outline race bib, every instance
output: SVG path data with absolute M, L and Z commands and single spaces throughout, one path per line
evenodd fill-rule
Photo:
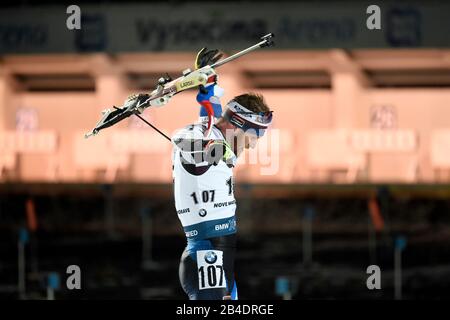
M 223 266 L 223 251 L 217 250 L 198 250 L 197 253 L 197 263 L 198 269 L 199 289 L 201 290 L 215 288 L 226 288 L 226 284 L 224 271 Z

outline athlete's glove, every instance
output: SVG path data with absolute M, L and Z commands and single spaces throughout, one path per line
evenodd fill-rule
M 216 165 L 222 160 L 228 165 L 234 165 L 233 158 L 234 158 L 234 154 L 230 145 L 224 140 L 212 140 L 207 143 L 204 150 L 205 152 L 205 160 L 210 164 Z
M 204 86 L 203 85 L 199 87 L 199 92 L 196 99 L 202 106 L 200 111 L 200 115 L 201 119 L 206 119 L 208 114 L 206 110 L 210 108 L 212 109 L 216 118 L 220 117 L 222 113 L 222 109 L 221 105 L 220 100 L 224 93 L 223 89 L 217 85 L 217 74 L 212 81 L 208 83 Z M 222 56 L 218 49 L 208 50 L 206 48 L 202 48 L 198 53 L 194 65 L 195 69 L 201 68 L 207 65 L 211 65 L 218 61 Z
M 127 107 L 137 105 L 138 103 L 142 103 L 148 99 L 150 95 L 146 94 L 130 94 L 132 95 L 128 96 L 124 103 L 124 106 Z M 144 110 L 138 110 L 141 112 Z
M 208 51 L 206 47 L 204 48 L 203 48 L 198 52 L 195 60 L 194 65 L 195 70 L 199 69 L 208 65 L 211 65 L 218 61 L 222 56 L 222 55 L 217 49 L 209 50 Z M 207 94 L 206 87 L 212 86 L 217 84 L 218 76 L 217 78 L 217 74 L 213 79 L 203 86 L 202 84 L 200 87 L 200 92 Z
M 209 50 L 208 51 L 206 47 L 200 50 L 197 55 L 196 58 L 194 66 L 195 70 L 199 69 L 207 65 L 211 65 L 217 62 L 222 56 L 222 54 L 217 49 Z

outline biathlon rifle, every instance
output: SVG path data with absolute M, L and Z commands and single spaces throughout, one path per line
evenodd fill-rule
M 102 111 L 102 117 L 91 132 L 85 134 L 85 138 L 96 135 L 103 129 L 110 127 L 124 119 L 129 117 L 135 115 L 170 141 L 171 139 L 141 116 L 140 115 L 147 107 L 160 107 L 168 103 L 174 95 L 192 88 L 196 88 L 203 86 L 212 81 L 216 75 L 215 69 L 225 64 L 257 49 L 274 45 L 273 39 L 274 35 L 270 33 L 260 38 L 261 41 L 254 45 L 237 53 L 219 61 L 211 65 L 208 65 L 193 71 L 186 69 L 179 78 L 173 80 L 167 75 L 159 79 L 155 90 L 148 94 L 142 94 L 134 95 L 132 99 L 127 99 L 124 104 L 120 107 L 113 106 L 113 109 L 107 109 Z M 214 116 L 212 108 L 211 110 L 206 110 L 208 115 L 208 125 L 204 136 L 209 136 L 212 127 Z

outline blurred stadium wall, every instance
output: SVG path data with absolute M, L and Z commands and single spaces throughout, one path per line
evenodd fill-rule
M 448 224 L 450 168 L 450 92 L 449 3 L 445 1 L 377 1 L 382 13 L 382 30 L 366 29 L 366 2 L 346 1 L 223 2 L 215 3 L 139 1 L 133 3 L 77 1 L 82 13 L 81 30 L 66 29 L 66 5 L 46 0 L 42 5 L 8 1 L 0 11 L 0 227 L 5 230 L 2 251 L 7 258 L 0 263 L 2 290 L 15 297 L 15 243 L 19 226 L 32 228 L 35 214 L 26 201 L 35 201 L 40 242 L 41 270 L 61 269 L 74 261 L 91 266 L 89 276 L 91 295 L 75 297 L 90 298 L 123 296 L 148 298 L 183 297 L 177 284 L 176 262 L 184 244 L 171 199 L 170 143 L 135 119 L 130 119 L 87 140 L 83 137 L 98 121 L 102 110 L 122 103 L 129 94 L 153 90 L 158 78 L 168 72 L 173 78 L 192 65 L 196 52 L 204 46 L 221 49 L 229 55 L 252 44 L 265 34 L 274 31 L 276 46 L 244 57 L 219 69 L 219 84 L 226 90 L 222 103 L 243 92 L 254 91 L 263 94 L 274 112 L 273 135 L 269 134 L 258 147 L 269 160 L 278 161 L 276 174 L 260 174 L 269 163 L 255 165 L 243 162 L 236 170 L 240 222 L 243 238 L 238 264 L 246 297 L 258 298 L 260 292 L 274 292 L 274 279 L 287 274 L 300 284 L 294 297 L 336 298 L 341 297 L 393 298 L 393 280 L 386 280 L 387 294 L 370 294 L 365 287 L 365 268 L 373 261 L 389 269 L 387 279 L 393 275 L 394 236 L 404 233 L 411 238 L 409 256 L 404 265 L 409 270 L 408 297 L 441 297 L 449 294 L 435 289 L 440 281 L 429 279 L 433 267 L 435 277 L 448 276 Z M 166 133 L 197 120 L 199 108 L 193 91 L 176 95 L 166 107 L 146 111 L 144 116 Z M 162 276 L 134 273 L 139 268 L 141 220 L 151 210 L 157 260 L 170 266 Z M 305 249 L 304 227 L 310 210 L 314 210 L 315 259 L 324 269 L 309 273 L 297 266 Z M 258 275 L 250 266 L 262 260 L 268 267 Z M 68 299 L 75 293 L 65 293 Z
M 366 29 L 366 7 L 363 3 L 331 2 L 325 6 L 312 3 L 289 3 L 281 7 L 273 3 L 256 6 L 246 3 L 226 3 L 201 4 L 175 3 L 167 5 L 161 3 L 125 5 L 114 2 L 108 5 L 81 4 L 81 30 L 67 30 L 65 6 L 41 6 L 3 9 L 1 15 L 0 51 L 2 55 L 0 84 L 1 178 L 8 181 L 38 181 L 97 182 L 107 179 L 117 181 L 170 182 L 170 146 L 154 132 L 132 119 L 105 132 L 95 139 L 83 140 L 83 134 L 94 126 L 102 110 L 122 103 L 129 93 L 153 90 L 158 78 L 166 72 L 175 77 L 191 65 L 196 51 L 204 46 L 216 47 L 232 53 L 253 43 L 262 35 L 272 31 L 276 34 L 277 47 L 246 56 L 219 70 L 220 83 L 226 90 L 224 103 L 237 94 L 248 90 L 262 93 L 275 112 L 274 128 L 279 129 L 279 173 L 266 176 L 243 165 L 240 170 L 248 173 L 237 177 L 250 182 L 300 183 L 311 182 L 435 182 L 448 181 L 450 134 L 449 128 L 450 68 L 446 18 L 441 16 L 450 6 L 444 2 L 410 5 L 386 2 L 382 6 L 382 30 Z M 175 97 L 167 107 L 145 113 L 152 122 L 168 133 L 197 119 L 198 108 L 193 91 Z

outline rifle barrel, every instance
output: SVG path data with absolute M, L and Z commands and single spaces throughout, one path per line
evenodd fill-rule
M 272 44 L 271 38 L 273 37 L 273 34 L 269 34 L 263 37 L 262 36 L 262 41 L 254 45 L 235 54 L 231 56 L 219 61 L 212 65 L 211 66 L 212 68 L 216 68 L 222 65 L 238 58 L 255 50 Z

